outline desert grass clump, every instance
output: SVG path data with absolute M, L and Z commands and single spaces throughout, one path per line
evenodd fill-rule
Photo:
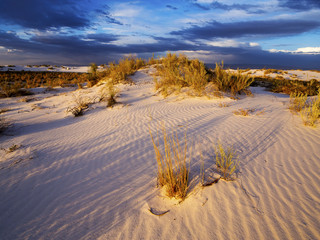
M 132 57 L 134 56 L 130 56 L 119 60 L 118 65 L 114 62 L 110 62 L 107 67 L 105 71 L 103 71 L 104 77 L 106 79 L 111 79 L 113 83 L 114 84 L 123 83 L 127 83 L 128 81 L 128 76 L 132 75 L 133 74 L 138 70 L 147 64 L 145 62 L 143 59 Z
M 229 147 L 225 150 L 220 142 L 218 142 L 218 144 L 215 148 L 216 161 L 216 165 L 218 170 L 221 174 L 221 178 L 225 180 L 233 180 L 233 179 L 232 175 L 238 170 L 239 164 L 238 158 L 235 151 L 233 147 Z
M 255 110 L 254 108 L 245 109 L 241 108 L 232 112 L 236 115 L 247 116 L 249 116 L 251 112 L 252 113 L 256 111 Z
M 316 123 L 320 117 L 320 90 L 316 99 L 312 99 L 310 103 L 309 103 L 301 110 L 300 114 L 303 121 L 304 125 L 313 127 L 317 124 Z
M 67 112 L 71 112 L 74 116 L 75 117 L 82 116 L 84 112 L 84 110 L 86 110 L 92 102 L 89 98 L 79 95 L 73 95 L 74 99 L 75 105 L 76 106 L 67 108 Z
M 162 128 L 163 140 L 163 147 L 160 146 L 160 142 L 157 130 L 157 139 L 154 139 L 150 129 L 149 129 L 152 141 L 154 147 L 155 155 L 157 163 L 158 171 L 157 175 L 158 183 L 159 187 L 164 187 L 166 192 L 167 196 L 176 198 L 184 200 L 186 198 L 189 187 L 189 181 L 190 161 L 187 160 L 187 138 L 185 133 L 184 142 L 184 146 L 180 142 L 176 132 L 169 136 L 166 131 L 164 127 Z
M 11 125 L 11 123 L 3 117 L 0 117 L 0 134 L 4 133 Z
M 252 95 L 252 94 L 248 88 L 254 80 L 255 79 L 248 74 L 242 74 L 240 70 L 238 69 L 236 73 L 233 73 L 229 71 L 223 69 L 223 61 L 221 64 L 217 63 L 214 72 L 213 82 L 217 87 L 220 91 L 226 92 L 230 92 L 234 97 L 238 94 L 244 93 L 248 95 Z
M 167 56 L 161 59 L 161 63 L 157 67 L 157 72 L 158 78 L 155 78 L 155 87 L 162 95 L 166 97 L 174 92 L 180 92 L 182 88 L 187 87 L 194 91 L 196 95 L 202 95 L 209 80 L 209 76 L 205 67 L 204 63 L 203 63 L 196 59 L 194 60 L 189 60 L 185 55 L 179 55 L 168 53 Z
M 295 92 L 290 94 L 289 109 L 293 112 L 299 112 L 306 106 L 308 97 L 306 96 L 308 95 L 300 92 Z

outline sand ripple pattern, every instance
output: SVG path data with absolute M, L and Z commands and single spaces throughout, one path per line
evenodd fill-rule
M 247 97 L 238 101 L 224 100 L 185 99 L 180 101 L 175 97 L 163 98 L 154 94 L 152 79 L 146 72 L 140 71 L 133 78 L 137 85 L 123 87 L 119 100 L 122 104 L 112 109 L 97 108 L 76 119 L 58 117 L 50 122 L 42 120 L 41 131 L 35 126 L 20 130 L 17 136 L 7 137 L 7 141 L 18 141 L 26 145 L 32 145 L 36 152 L 36 157 L 27 164 L 13 168 L 0 170 L 0 239 L 319 239 L 320 219 L 320 129 L 310 129 L 301 125 L 297 116 L 292 116 L 285 104 L 288 99 L 280 95 L 271 94 L 256 88 L 254 98 Z M 241 172 L 236 182 L 222 182 L 202 190 L 194 184 L 192 194 L 181 204 L 162 198 L 156 186 L 154 153 L 149 133 L 149 127 L 153 133 L 163 124 L 168 129 L 175 129 L 181 137 L 187 131 L 189 142 L 193 144 L 194 152 L 192 159 L 192 175 L 196 176 L 200 165 L 199 158 L 202 153 L 208 172 L 212 171 L 214 164 L 213 145 L 219 140 L 225 144 L 233 145 L 237 149 L 241 164 Z M 266 111 L 263 115 L 246 117 L 236 116 L 231 112 L 240 108 L 253 108 Z M 160 217 L 153 215 L 148 211 L 149 207 L 171 211 Z M 231 106 L 223 109 L 217 105 L 222 101 L 229 101 Z

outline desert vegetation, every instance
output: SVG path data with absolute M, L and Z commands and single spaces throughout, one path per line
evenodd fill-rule
M 233 73 L 229 71 L 223 69 L 223 61 L 221 64 L 217 63 L 214 72 L 214 76 L 212 79 L 213 82 L 217 87 L 219 91 L 228 92 L 230 92 L 234 97 L 238 94 L 244 93 L 248 95 L 251 95 L 251 93 L 249 89 L 248 89 L 251 84 L 254 80 L 254 78 L 247 74 L 242 74 L 240 70 L 238 69 L 236 73 Z
M 203 63 L 196 59 L 192 60 L 183 55 L 179 55 L 168 53 L 166 57 L 161 59 L 161 64 L 159 64 L 157 68 L 158 72 L 158 77 L 155 78 L 155 87 L 162 95 L 167 96 L 175 92 L 180 92 L 182 88 L 187 87 L 193 91 L 196 95 L 200 96 L 205 94 L 205 89 L 210 83 L 213 90 L 231 93 L 234 96 L 243 93 L 250 94 L 248 88 L 254 79 L 247 74 L 241 74 L 240 70 L 235 73 L 223 69 L 223 62 L 220 64 L 216 62 L 216 68 L 212 70 L 207 69 Z
M 318 90 L 320 87 L 320 82 L 314 79 L 313 79 L 309 81 L 291 80 L 287 79 L 275 79 L 267 77 L 256 77 L 253 83 L 252 82 L 252 86 L 261 86 L 265 87 L 269 90 L 276 93 L 284 93 L 289 95 L 293 93 L 298 92 L 305 94 L 307 94 L 307 96 L 313 96 L 317 95 Z
M 161 148 L 159 136 L 158 137 L 158 130 L 156 138 L 154 138 L 150 130 L 151 139 L 154 147 L 155 154 L 158 170 L 157 177 L 159 186 L 165 188 L 166 193 L 169 197 L 173 197 L 184 200 L 187 195 L 187 193 L 189 186 L 189 182 L 190 160 L 187 159 L 187 149 L 188 151 L 186 134 L 185 133 L 184 144 L 185 145 L 181 144 L 176 132 L 169 136 L 166 131 L 164 127 L 162 127 L 163 141 L 163 149 Z
M 301 117 L 304 124 L 305 125 L 314 127 L 319 119 L 320 117 L 320 88 L 317 96 L 312 98 L 308 98 L 307 94 L 301 93 L 302 92 L 297 92 L 290 94 L 289 109 L 294 113 L 299 113 Z
M 0 117 L 0 135 L 4 133 L 10 126 L 11 124 L 6 118 L 2 117 Z
M 163 96 L 167 96 L 174 92 L 179 92 L 184 87 L 189 87 L 197 93 L 195 94 L 201 95 L 205 88 L 205 87 L 209 80 L 209 75 L 206 69 L 204 64 L 198 60 L 189 60 L 185 55 L 179 55 L 168 53 L 166 57 L 161 59 L 161 63 L 157 67 L 157 74 L 159 77 L 155 79 L 155 87 Z
M 221 178 L 225 180 L 233 180 L 233 174 L 237 171 L 239 167 L 239 163 L 238 158 L 235 151 L 232 146 L 225 149 L 219 141 L 217 146 L 215 146 L 216 164 L 218 170 L 221 174 Z

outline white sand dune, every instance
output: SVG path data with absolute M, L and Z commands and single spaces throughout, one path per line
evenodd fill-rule
M 292 115 L 288 109 L 288 96 L 267 92 L 262 88 L 252 88 L 255 97 L 242 97 L 237 101 L 229 99 L 182 98 L 178 96 L 172 96 L 165 99 L 155 94 L 153 88 L 153 79 L 146 69 L 138 72 L 132 77 L 136 85 L 122 85 L 118 104 L 112 109 L 105 109 L 106 103 L 95 103 L 82 117 L 74 118 L 64 111 L 72 105 L 73 92 L 60 89 L 56 92 L 37 94 L 31 102 L 19 102 L 18 98 L 0 99 L 0 108 L 12 109 L 0 115 L 14 122 L 14 126 L 0 138 L 0 147 L 7 149 L 14 144 L 22 146 L 12 153 L 0 152 L 0 239 L 320 239 L 320 128 L 310 128 L 303 125 L 299 116 Z M 187 128 L 188 142 L 193 151 L 191 162 L 191 187 L 189 195 L 182 204 L 164 197 L 156 186 L 156 164 L 149 129 L 155 134 L 161 123 L 169 130 L 175 129 L 181 138 Z M 214 145 L 219 139 L 225 146 L 233 145 L 239 156 L 241 170 L 236 181 L 230 182 L 220 180 L 217 184 L 201 189 L 198 183 L 201 154 L 204 161 L 207 178 L 214 175 Z M 264 110 L 263 114 L 246 117 L 233 115 L 233 111 L 240 108 L 256 108 L 256 113 Z M 83 95 L 94 96 L 100 87 L 80 90 Z M 170 211 L 159 217 L 149 212 L 150 207 L 160 213 Z M 221 102 L 229 102 L 231 107 L 219 108 Z

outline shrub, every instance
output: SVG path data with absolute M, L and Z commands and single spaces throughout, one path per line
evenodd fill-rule
M 11 123 L 4 118 L 2 117 L 0 117 L 0 134 L 2 134 L 5 130 L 11 126 Z
M 307 100 L 307 94 L 304 94 L 300 92 L 293 92 L 295 93 L 291 93 L 290 96 L 289 109 L 293 112 L 299 112 L 306 106 Z
M 232 112 L 236 115 L 249 116 L 249 114 L 254 112 L 256 110 L 252 108 L 246 109 L 241 108 Z
M 320 90 L 319 93 L 316 99 L 311 100 L 311 102 L 304 107 L 301 111 L 301 115 L 303 122 L 306 126 L 315 126 L 316 123 L 320 117 Z
M 233 180 L 232 175 L 236 172 L 238 168 L 239 162 L 237 159 L 237 157 L 233 147 L 230 147 L 225 150 L 220 142 L 218 142 L 218 145 L 215 149 L 216 160 L 216 164 L 218 171 L 222 174 L 221 178 L 227 180 Z
M 83 115 L 84 110 L 87 109 L 92 102 L 89 98 L 81 96 L 82 95 L 73 95 L 75 104 L 75 106 L 70 108 L 67 108 L 67 112 L 70 112 L 76 117 Z
M 209 79 L 209 76 L 205 68 L 204 64 L 198 60 L 189 60 L 185 55 L 179 55 L 168 53 L 166 57 L 161 60 L 161 64 L 157 68 L 159 79 L 155 79 L 155 84 L 156 90 L 159 90 L 165 97 L 175 91 L 180 91 L 184 87 L 189 87 L 194 90 L 197 95 L 202 95 L 202 94 Z
M 163 150 L 161 150 L 159 138 L 157 133 L 157 140 L 154 139 L 150 129 L 149 129 L 152 141 L 154 147 L 158 170 L 157 178 L 160 187 L 165 187 L 166 192 L 169 197 L 174 197 L 179 198 L 183 200 L 187 196 L 187 192 L 189 187 L 189 182 L 190 160 L 188 165 L 187 158 L 187 144 L 186 133 L 184 142 L 185 140 L 184 146 L 181 145 L 177 135 L 177 133 L 172 133 L 171 137 L 167 135 L 165 128 L 163 127 L 162 131 L 163 135 Z
M 113 62 L 109 63 L 109 64 L 105 71 L 103 71 L 103 75 L 104 79 L 111 79 L 113 84 L 123 83 L 127 83 L 128 81 L 127 77 L 133 74 L 142 67 L 145 66 L 145 61 L 141 59 L 138 59 L 132 56 L 128 57 L 120 60 L 118 64 L 117 64 Z
M 246 74 L 242 74 L 240 70 L 238 68 L 237 73 L 232 73 L 223 69 L 223 61 L 221 64 L 217 63 L 214 72 L 213 82 L 217 87 L 220 91 L 226 92 L 230 92 L 234 96 L 243 92 L 247 94 L 247 95 L 251 95 L 251 92 L 247 89 L 254 80 L 250 75 Z

